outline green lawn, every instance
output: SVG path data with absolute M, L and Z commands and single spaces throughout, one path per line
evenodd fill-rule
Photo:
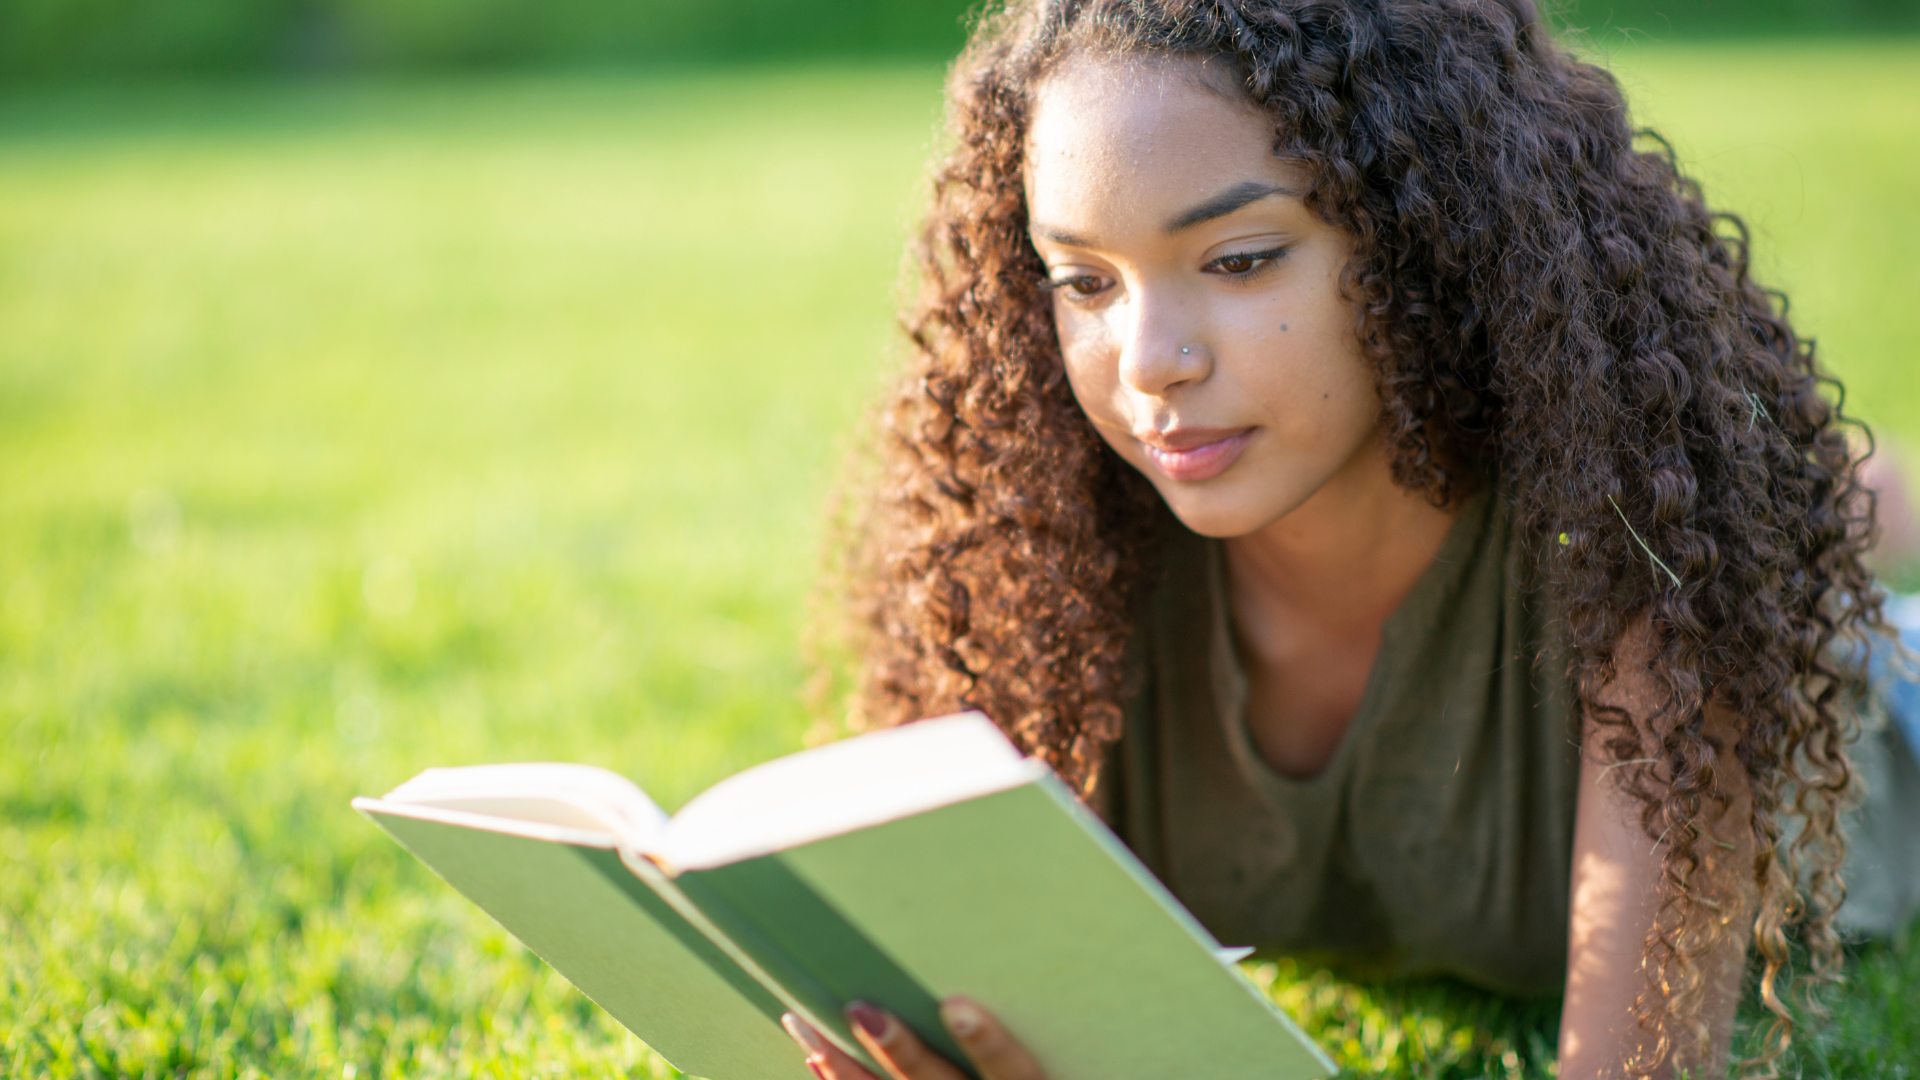
M 938 71 L 870 68 L 675 76 L 60 92 L 0 99 L 0 1060 L 5 1075 L 377 1078 L 662 1075 L 658 1060 L 345 806 L 433 764 L 542 759 L 594 762 L 632 775 L 672 806 L 731 771 L 800 746 L 808 729 L 795 639 L 817 554 L 819 505 L 890 350 L 895 271 L 937 119 Z M 1642 49 L 1618 58 L 1629 83 L 1727 203 L 1750 211 L 1767 266 L 1871 420 L 1920 440 L 1920 376 L 1913 376 L 1920 249 L 1920 45 Z M 1358 987 L 1312 971 L 1269 965 L 1251 969 L 1357 1073 L 1405 1076 L 1549 1075 L 1554 1005 L 1496 1000 L 1446 985 Z M 1867 950 L 1805 1066 L 1811 1075 L 1898 1075 L 1887 1062 L 1920 1058 L 1920 951 Z

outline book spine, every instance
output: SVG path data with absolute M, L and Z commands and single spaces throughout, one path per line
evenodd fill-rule
M 783 1012 L 792 1012 L 834 1042 L 837 1047 L 882 1076 L 887 1072 L 852 1036 L 839 1005 L 807 977 L 803 969 L 787 961 L 776 949 L 746 949 L 735 935 L 747 927 L 727 905 L 713 897 L 700 904 L 682 886 L 689 883 L 684 875 L 679 879 L 671 878 L 642 854 L 624 846 L 618 854 L 629 881 L 637 880 L 703 938 L 704 942 L 719 953 L 733 971 L 745 976 L 760 994 L 771 999 L 775 1010 L 768 1014 L 777 1022 Z M 749 929 L 744 936 L 753 939 Z
M 575 848 L 599 873 L 640 907 L 685 947 L 777 1026 L 788 1007 L 768 981 L 740 963 L 709 928 L 701 926 L 671 901 L 672 885 L 643 859 L 637 860 L 646 870 L 635 869 L 635 860 L 626 853 L 611 850 Z
M 938 999 L 796 873 L 779 854 L 681 874 L 673 884 L 757 965 L 808 1006 L 810 1015 L 821 1018 L 814 1026 L 882 1076 L 886 1072 L 861 1049 L 843 1015 L 846 1004 L 865 1000 L 885 1008 L 909 1026 L 931 1048 L 971 1075 L 968 1059 L 940 1021 Z

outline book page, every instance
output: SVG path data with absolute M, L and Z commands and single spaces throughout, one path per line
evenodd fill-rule
M 991 721 L 977 712 L 911 723 L 793 754 L 739 773 L 693 799 L 667 824 L 657 852 L 674 872 L 731 863 L 1027 783 L 1047 771 L 1043 765 L 1025 760 Z
M 592 766 L 550 763 L 528 763 L 428 769 L 389 793 L 383 800 L 616 835 L 638 851 L 650 850 L 668 817 L 636 784 L 614 772 Z

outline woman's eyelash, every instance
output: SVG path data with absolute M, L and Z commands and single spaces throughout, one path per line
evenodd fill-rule
M 1236 279 L 1246 279 L 1258 275 L 1287 253 L 1288 247 L 1283 246 L 1265 250 L 1252 252 L 1238 252 L 1221 256 L 1208 263 L 1206 269 L 1220 268 L 1222 263 L 1242 261 L 1254 264 L 1241 271 L 1223 271 L 1225 276 Z M 1083 298 L 1093 294 L 1080 292 L 1072 288 L 1079 282 L 1099 282 L 1100 275 L 1081 274 L 1062 278 L 1043 278 L 1038 285 L 1044 292 L 1053 293 L 1068 288 Z
M 1252 252 L 1237 252 L 1221 256 L 1209 263 L 1208 268 L 1220 267 L 1224 263 L 1231 261 L 1245 261 L 1255 264 L 1242 271 L 1227 271 L 1229 277 L 1245 277 L 1265 269 L 1287 253 L 1287 248 L 1283 246 L 1267 250 Z
M 1039 283 L 1042 290 L 1049 293 L 1058 291 L 1072 286 L 1079 282 L 1092 281 L 1098 281 L 1098 275 L 1075 275 L 1070 277 L 1055 279 L 1044 279 Z

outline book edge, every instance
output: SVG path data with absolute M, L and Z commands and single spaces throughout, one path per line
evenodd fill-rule
M 1024 758 L 987 777 L 983 783 L 963 789 L 959 794 L 910 806 L 903 811 L 890 811 L 886 816 L 845 822 L 821 829 L 790 831 L 783 835 L 762 836 L 722 843 L 700 835 L 693 844 L 676 840 L 670 823 L 659 845 L 660 857 L 672 874 L 733 864 L 769 855 L 861 831 L 1035 783 L 1053 774 L 1044 764 Z
M 431 806 L 357 796 L 351 803 L 352 808 L 369 818 L 384 815 L 434 822 L 448 825 L 572 846 L 617 850 L 626 844 L 616 833 L 585 830 Z
M 1045 771 L 1045 766 L 1023 756 L 990 719 L 978 711 L 968 711 L 870 732 L 782 756 L 744 769 L 715 783 L 682 806 L 663 828 L 656 853 L 675 871 L 710 868 L 778 852 L 1019 786 Z M 862 762 L 866 789 L 879 788 L 885 795 L 854 803 L 843 803 L 804 826 L 790 819 L 772 827 L 760 827 L 765 813 L 753 813 L 754 825 L 742 826 L 742 811 L 765 811 L 764 800 L 801 776 L 848 785 L 847 762 Z M 903 796 L 887 764 L 916 766 L 927 760 L 923 752 L 903 754 L 888 748 L 916 745 L 921 751 L 928 742 L 980 755 L 974 767 L 919 776 L 918 790 Z M 870 767 L 882 768 L 877 786 Z

